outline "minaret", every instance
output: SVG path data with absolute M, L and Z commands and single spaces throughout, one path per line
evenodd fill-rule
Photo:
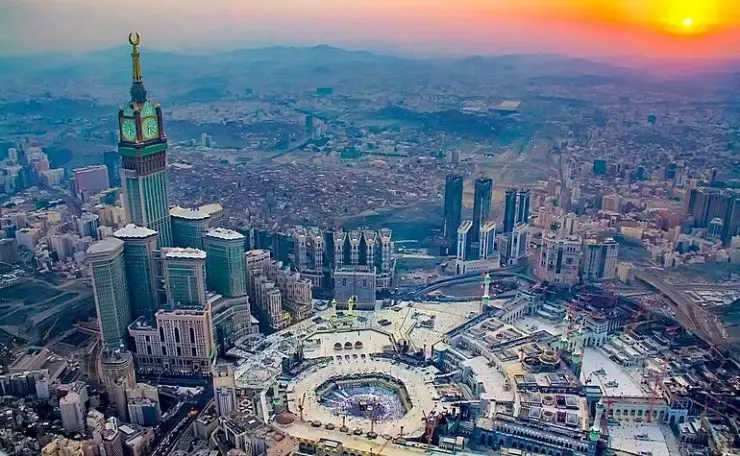
M 159 105 L 149 102 L 143 81 L 139 49 L 140 37 L 136 32 L 128 35 L 132 49 L 132 84 L 130 90 L 130 101 L 118 112 L 120 139 L 118 147 L 121 158 L 121 178 L 125 212 L 129 223 L 148 228 L 158 233 L 158 247 L 172 247 L 172 238 L 167 191 L 166 168 L 167 162 L 166 158 L 167 140 L 164 130 L 162 111 Z
M 596 404 L 596 408 L 594 420 L 593 424 L 588 432 L 589 443 L 588 448 L 588 452 L 589 456 L 595 455 L 597 447 L 597 443 L 601 436 L 601 421 L 605 407 L 603 403 L 600 402 Z
M 481 306 L 480 313 L 482 314 L 490 304 L 490 284 L 491 280 L 490 275 L 487 271 L 483 281 L 483 295 L 481 301 Z

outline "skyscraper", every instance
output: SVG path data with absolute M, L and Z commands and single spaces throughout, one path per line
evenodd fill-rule
M 154 255 L 158 236 L 157 232 L 144 227 L 140 227 L 133 224 L 129 224 L 123 228 L 115 232 L 114 236 L 124 241 L 124 249 L 123 253 L 130 301 L 132 305 L 133 319 L 143 316 L 150 320 L 154 317 L 154 314 L 159 307 L 159 299 L 157 294 L 156 275 L 156 267 Z
M 226 297 L 244 296 L 247 291 L 244 252 L 244 236 L 236 231 L 220 228 L 216 228 L 208 231 L 203 237 L 203 242 L 206 253 L 207 282 L 209 290 L 213 290 Z
M 458 175 L 447 175 L 445 183 L 444 222 L 443 235 L 448 242 L 448 246 L 452 249 L 456 249 L 457 241 L 457 229 L 461 223 L 463 192 L 463 177 Z
M 167 299 L 168 304 L 180 307 L 189 307 L 202 308 L 207 304 L 206 293 L 206 253 L 200 249 L 182 248 L 168 248 L 163 251 L 163 266 Z
M 530 205 L 530 191 L 526 189 L 519 190 L 511 188 L 506 191 L 504 203 L 504 225 L 503 233 L 511 233 L 516 225 L 520 223 L 528 224 Z
M 124 242 L 116 238 L 106 238 L 90 246 L 86 253 L 90 264 L 96 308 L 104 347 L 114 349 L 126 346 L 127 327 L 132 321 L 123 254 Z
M 480 240 L 480 229 L 482 224 L 490 220 L 491 216 L 491 209 L 493 185 L 492 179 L 488 178 L 478 178 L 475 182 L 474 195 L 473 218 L 473 224 L 470 239 L 471 244 L 470 247 L 476 249 Z
M 513 228 L 516 223 L 516 219 L 517 213 L 516 209 L 517 201 L 517 192 L 515 188 L 510 188 L 505 191 L 504 206 L 504 220 L 503 233 L 508 233 L 512 232 Z
M 208 213 L 199 209 L 190 209 L 177 206 L 169 210 L 172 226 L 173 242 L 172 246 L 177 247 L 203 249 L 202 236 L 208 229 L 211 223 L 211 218 Z
M 103 153 L 103 162 L 107 169 L 108 175 L 109 185 L 112 187 L 116 187 L 120 186 L 120 178 L 121 158 L 117 150 L 108 150 Z
M 517 205 L 516 212 L 515 225 L 521 223 L 527 224 L 529 219 L 530 203 L 530 190 L 526 189 L 520 189 L 517 194 Z
M 133 48 L 132 52 L 133 82 L 130 90 L 131 100 L 119 113 L 120 140 L 118 149 L 122 159 L 121 177 L 125 210 L 129 221 L 137 225 L 146 227 L 159 232 L 159 247 L 167 247 L 172 245 L 172 238 L 167 191 L 166 164 L 167 139 L 163 127 L 162 111 L 159 105 L 152 103 L 148 100 L 142 77 L 139 49 L 139 35 L 135 33 L 128 37 Z

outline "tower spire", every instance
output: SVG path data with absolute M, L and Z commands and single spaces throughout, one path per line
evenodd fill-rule
M 129 34 L 128 40 L 132 47 L 132 51 L 131 55 L 132 59 L 132 73 L 133 83 L 130 91 L 131 97 L 131 101 L 137 103 L 145 103 L 147 99 L 147 92 L 143 84 L 143 81 L 141 68 L 140 55 L 138 47 L 140 43 L 140 35 L 136 32 L 134 32 Z

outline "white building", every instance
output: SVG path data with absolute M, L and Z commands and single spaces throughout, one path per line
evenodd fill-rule
M 63 427 L 66 433 L 85 432 L 85 407 L 81 396 L 77 392 L 71 391 L 61 398 L 59 404 Z
M 229 415 L 237 408 L 236 388 L 233 365 L 228 363 L 220 363 L 213 366 L 213 383 L 216 412 L 218 416 Z

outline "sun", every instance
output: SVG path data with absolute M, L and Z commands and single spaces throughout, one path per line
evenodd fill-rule
M 694 22 L 693 18 L 689 17 L 687 17 L 682 20 L 682 26 L 686 29 L 690 29 L 693 27 L 694 23 Z

